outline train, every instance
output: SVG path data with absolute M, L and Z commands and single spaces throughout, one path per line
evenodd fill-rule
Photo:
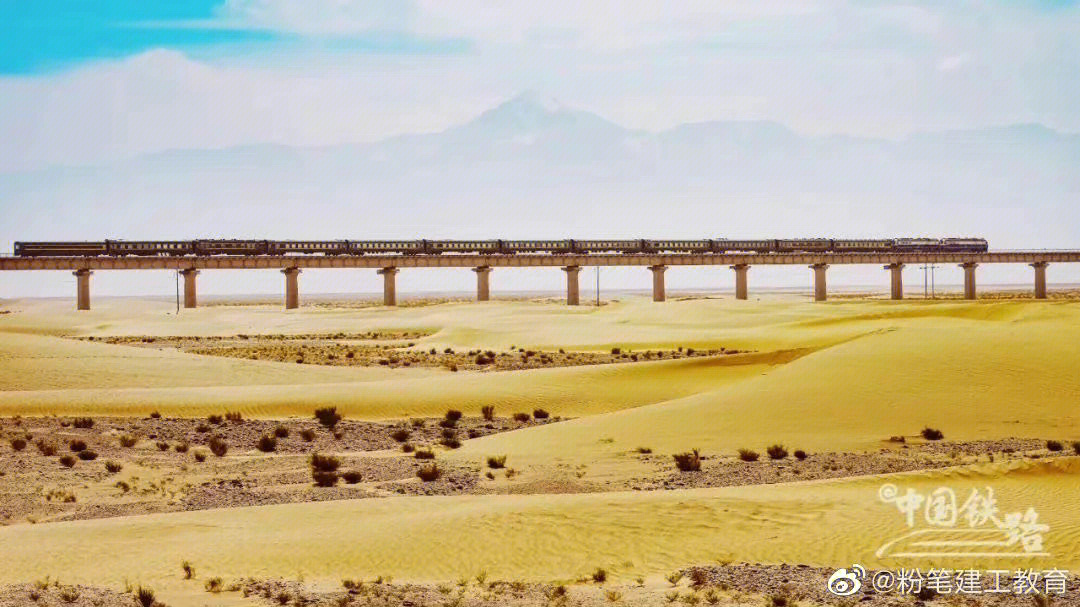
M 576 254 L 729 253 L 911 253 L 915 252 L 982 253 L 988 250 L 987 240 L 980 238 L 815 239 L 796 239 L 728 240 L 724 239 L 675 240 L 624 239 L 596 240 L 290 240 L 203 239 L 195 240 L 153 241 L 110 240 L 75 242 L 14 242 L 14 255 L 21 257 L 167 256 L 190 256 L 381 255 L 506 254 Z

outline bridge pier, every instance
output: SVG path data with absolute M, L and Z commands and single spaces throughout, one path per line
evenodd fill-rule
M 481 266 L 472 269 L 477 275 L 477 301 L 489 301 L 490 295 L 490 282 L 491 266 Z
M 187 269 L 179 271 L 184 278 L 184 308 L 189 309 L 197 308 L 197 291 L 196 278 L 200 271 L 194 268 Z
M 827 300 L 826 271 L 829 264 L 821 263 L 815 263 L 808 267 L 814 270 L 814 300 L 819 302 Z
M 648 266 L 653 274 L 653 283 L 652 287 L 653 301 L 656 302 L 664 302 L 666 299 L 664 276 L 667 266 L 663 265 Z
M 738 264 L 729 267 L 735 271 L 735 298 L 738 300 L 746 300 L 748 295 L 747 282 L 747 274 L 749 265 L 745 264 Z
M 884 269 L 890 270 L 891 286 L 891 299 L 896 300 L 901 300 L 904 298 L 903 291 L 903 283 L 902 272 L 904 267 L 903 263 L 896 262 L 884 266 Z
M 1036 299 L 1047 299 L 1046 276 L 1046 270 L 1048 263 L 1044 261 L 1041 261 L 1030 264 L 1035 271 L 1034 295 Z
M 383 302 L 385 306 L 396 306 L 396 275 L 400 270 L 395 267 L 385 267 L 377 271 L 378 274 L 383 276 L 384 285 L 384 293 Z
M 561 269 L 566 273 L 567 281 L 567 305 L 575 306 L 579 304 L 579 277 L 581 266 L 568 266 Z
M 77 279 L 77 310 L 90 310 L 90 278 L 92 271 L 88 269 L 81 269 L 72 273 Z
M 297 267 L 289 267 L 281 270 L 286 279 L 285 300 L 285 309 L 295 309 L 299 307 L 298 276 L 301 270 Z
M 976 286 L 976 279 L 975 270 L 979 264 L 972 262 L 966 262 L 959 265 L 964 271 L 964 299 L 973 300 L 977 299 Z

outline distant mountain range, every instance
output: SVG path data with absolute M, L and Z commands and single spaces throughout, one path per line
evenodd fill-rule
M 897 141 L 846 136 L 808 137 L 770 121 L 688 123 L 659 133 L 628 129 L 592 113 L 569 108 L 529 92 L 484 112 L 470 122 L 436 133 L 399 136 L 378 142 L 309 148 L 261 145 L 215 150 L 170 151 L 98 167 L 56 168 L 31 173 L 0 175 L 0 205 L 8 218 L 0 229 L 0 241 L 21 237 L 186 237 L 205 234 L 280 237 L 487 237 L 603 235 L 697 236 L 849 234 L 853 236 L 912 234 L 980 235 L 1014 246 L 1079 244 L 1080 136 L 1057 132 L 1037 124 L 918 134 Z

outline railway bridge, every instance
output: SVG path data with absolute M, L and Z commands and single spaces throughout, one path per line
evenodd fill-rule
M 906 253 L 702 253 L 538 254 L 319 255 L 121 256 L 57 257 L 0 257 L 0 271 L 28 271 L 61 270 L 72 271 L 77 278 L 77 310 L 89 310 L 91 302 L 90 278 L 94 271 L 125 270 L 176 270 L 184 277 L 184 308 L 197 307 L 197 277 L 201 271 L 220 269 L 279 269 L 284 277 L 284 306 L 289 310 L 300 305 L 299 276 L 302 270 L 312 268 L 363 268 L 376 270 L 383 279 L 383 303 L 388 306 L 397 305 L 396 276 L 401 269 L 436 267 L 472 268 L 477 278 L 476 300 L 485 302 L 490 296 L 490 277 L 495 269 L 509 267 L 559 267 L 566 273 L 566 304 L 579 305 L 579 275 L 582 268 L 590 266 L 640 266 L 651 271 L 653 301 L 665 301 L 665 270 L 672 266 L 724 266 L 734 271 L 735 299 L 747 299 L 749 269 L 755 265 L 804 265 L 813 271 L 815 301 L 827 300 L 827 269 L 833 265 L 880 265 L 889 272 L 891 299 L 903 299 L 902 269 L 908 264 L 956 264 L 964 269 L 964 298 L 977 299 L 976 272 L 980 264 L 1027 264 L 1033 268 L 1034 298 L 1046 299 L 1046 270 L 1050 263 L 1080 263 L 1080 250 L 1025 250 L 972 253 L 932 252 Z

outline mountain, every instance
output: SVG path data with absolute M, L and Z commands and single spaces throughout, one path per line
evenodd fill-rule
M 440 132 L 400 136 L 378 142 L 313 148 L 261 145 L 215 150 L 178 150 L 97 167 L 57 168 L 32 173 L 0 175 L 0 206 L 5 214 L 0 241 L 27 238 L 246 236 L 287 237 L 486 237 L 611 235 L 693 237 L 709 235 L 818 235 L 973 234 L 1016 246 L 1072 246 L 1080 241 L 1077 195 L 1080 190 L 1080 137 L 1036 125 L 1016 125 L 974 130 L 915 134 L 900 141 L 847 136 L 807 137 L 773 121 L 687 123 L 657 134 L 628 128 L 529 91 L 481 113 L 473 120 Z

